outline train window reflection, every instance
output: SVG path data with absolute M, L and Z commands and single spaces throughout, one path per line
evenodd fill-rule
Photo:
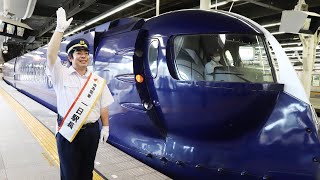
M 201 34 L 197 35 L 183 35 L 175 37 L 173 43 L 173 49 L 175 68 L 179 79 L 183 80 L 202 81 L 213 81 L 236 82 L 252 82 L 257 83 L 274 82 L 271 64 L 271 60 L 266 55 L 268 50 L 264 46 L 264 40 L 259 35 L 251 34 Z
M 148 55 L 148 61 L 150 70 L 153 77 L 156 77 L 157 73 L 157 66 L 158 52 L 158 48 L 159 44 L 158 40 L 152 40 L 152 41 L 149 46 Z
M 229 50 L 228 49 L 225 53 L 226 59 L 228 60 L 229 64 L 229 65 L 234 66 L 233 62 L 233 58 Z

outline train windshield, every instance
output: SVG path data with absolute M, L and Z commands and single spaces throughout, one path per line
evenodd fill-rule
M 266 55 L 268 50 L 262 37 L 258 35 L 248 34 L 204 34 L 199 35 L 182 35 L 174 37 L 174 61 L 178 77 L 180 80 L 203 81 L 214 81 L 237 82 L 268 83 L 274 82 L 273 71 L 270 56 Z

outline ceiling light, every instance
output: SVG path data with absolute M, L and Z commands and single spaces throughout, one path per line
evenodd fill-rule
M 77 32 L 86 27 L 85 25 L 82 25 L 80 26 L 65 34 L 64 37 L 65 37 Z
M 279 22 L 278 23 L 274 23 L 262 25 L 262 27 L 267 28 L 267 27 L 278 26 L 282 23 Z
M 90 20 L 84 24 L 76 28 L 77 29 L 72 30 L 64 35 L 64 37 L 68 36 L 78 31 L 99 21 L 120 11 L 137 3 L 143 0 L 129 0 L 117 6 L 109 11 L 102 14 Z
M 224 1 L 217 3 L 212 4 L 211 3 L 210 8 L 213 8 L 221 6 L 233 1 L 234 2 L 240 1 L 238 0 L 230 0 L 232 1 L 228 0 L 230 1 Z
M 273 32 L 270 34 L 276 35 L 280 34 L 284 34 L 286 32 Z
M 133 1 L 129 1 L 118 6 L 114 8 L 110 11 L 103 14 L 99 16 L 98 16 L 92 20 L 91 20 L 84 25 L 88 26 L 105 18 L 120 11 L 137 3 L 143 0 L 135 0 Z
M 282 46 L 295 45 L 301 46 L 302 45 L 301 42 L 292 42 L 290 43 L 281 43 Z

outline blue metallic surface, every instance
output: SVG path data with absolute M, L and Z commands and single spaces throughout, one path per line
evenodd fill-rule
M 217 33 L 223 33 L 228 34 L 232 33 L 255 34 L 261 34 L 261 32 L 244 21 L 239 21 L 237 18 L 230 14 L 215 12 L 196 10 L 187 10 L 183 11 L 178 11 L 164 14 L 158 17 L 149 19 L 143 26 L 142 29 L 149 30 L 150 36 L 155 35 L 164 35 L 168 37 L 172 35 L 181 34 L 191 34 L 198 33 L 196 34 Z
M 107 23 L 93 31 L 76 35 L 66 40 L 80 36 L 86 38 L 94 48 L 89 50 L 94 58 L 94 69 L 96 73 L 105 78 L 115 101 L 109 108 L 110 130 L 109 143 L 167 175 L 175 179 L 292 179 L 296 180 L 305 179 L 316 179 L 319 172 L 320 148 L 318 133 L 313 121 L 310 106 L 283 92 L 284 85 L 276 83 L 245 83 L 190 81 L 179 80 L 175 75 L 171 49 L 172 36 L 184 34 L 229 33 L 262 34 L 256 28 L 244 21 L 239 20 L 226 12 L 214 12 L 193 10 L 168 13 L 145 21 L 141 20 L 127 19 Z M 53 100 L 38 93 L 47 94 L 52 93 L 52 88 L 47 89 L 44 81 L 32 82 L 25 80 L 13 79 L 18 74 L 8 67 L 5 79 L 22 91 L 47 106 L 53 106 Z M 152 76 L 148 64 L 148 46 L 153 39 L 159 40 L 157 70 L 156 76 Z M 144 82 L 138 83 L 134 80 L 137 74 L 144 76 Z M 27 58 L 24 63 L 35 63 L 35 59 Z M 66 54 L 60 53 L 61 60 L 66 61 Z M 45 57 L 46 49 L 38 49 L 44 53 L 41 57 Z M 62 50 L 66 44 L 62 42 Z M 31 90 L 28 86 L 36 87 Z M 38 74 L 29 74 L 34 77 Z M 13 59 L 10 63 L 15 64 Z
M 14 69 L 16 60 L 14 59 L 10 61 L 5 63 L 3 67 L 3 78 L 5 81 L 6 82 L 11 85 L 14 86 L 14 76 L 15 74 Z

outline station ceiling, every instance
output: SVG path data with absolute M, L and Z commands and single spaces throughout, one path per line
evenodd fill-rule
M 73 17 L 74 19 L 70 27 L 70 30 L 76 28 L 95 17 L 96 17 L 118 6 L 127 1 L 123 0 L 37 0 L 37 2 L 33 13 L 31 17 L 22 21 L 33 29 L 32 34 L 34 38 L 30 38 L 27 40 L 20 40 L 12 38 L 8 42 L 11 46 L 20 48 L 14 48 L 18 51 L 22 47 L 22 51 L 29 51 L 43 45 L 47 44 L 53 32 L 56 25 L 56 9 L 62 6 L 66 11 L 68 17 Z M 218 4 L 224 2 L 224 5 L 218 6 L 218 10 L 224 10 L 228 11 L 232 6 L 231 11 L 245 16 L 263 25 L 279 23 L 281 18 L 281 14 L 283 10 L 293 10 L 298 1 L 299 0 L 238 0 L 234 2 L 231 0 L 217 0 Z M 114 14 L 83 29 L 83 31 L 99 24 L 120 18 L 133 16 L 143 18 L 149 18 L 156 15 L 156 0 L 143 0 L 138 3 Z M 160 0 L 160 14 L 171 11 L 183 9 L 199 8 L 200 4 L 200 0 Z M 270 32 L 274 32 L 276 37 L 280 43 L 287 44 L 290 42 L 299 42 L 299 39 L 297 35 L 282 33 L 276 34 L 279 30 L 279 25 L 267 27 Z M 320 13 L 320 0 L 305 0 L 306 4 L 308 4 L 308 11 L 313 12 Z M 5 59 L 6 60 L 22 52 L 11 52 Z M 284 47 L 297 46 L 297 44 L 293 44 L 291 45 L 284 45 Z M 212 0 L 212 4 L 216 4 L 216 0 Z M 297 57 L 291 57 L 294 62 Z

